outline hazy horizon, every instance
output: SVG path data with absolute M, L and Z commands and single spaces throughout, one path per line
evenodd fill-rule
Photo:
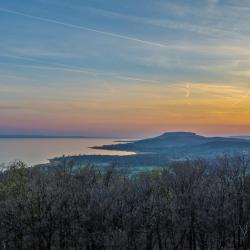
M 195 133 L 195 134 L 207 137 L 211 137 L 215 136 L 222 137 L 228 137 L 232 136 L 232 137 L 236 136 L 243 137 L 250 137 L 250 134 L 219 134 L 206 134 L 198 133 L 194 131 L 163 131 L 159 133 L 157 133 L 145 134 L 125 136 L 121 134 L 120 135 L 116 135 L 94 134 L 60 134 L 54 133 L 48 134 L 44 133 L 36 134 L 24 134 L 20 133 L 12 134 L 0 134 L 0 139 L 44 139 L 61 139 L 113 139 L 122 139 L 126 140 L 133 139 L 141 139 L 159 136 L 165 133 Z

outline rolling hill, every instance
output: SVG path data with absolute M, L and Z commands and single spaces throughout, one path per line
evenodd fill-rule
M 244 139 L 238 138 L 216 137 L 207 137 L 199 135 L 189 132 L 169 132 L 153 138 L 145 139 L 133 142 L 117 144 L 115 145 L 106 145 L 95 147 L 94 148 L 98 149 L 113 150 L 132 151 L 138 153 L 157 153 L 168 152 L 172 150 L 183 150 L 186 146 L 191 152 L 193 147 L 195 150 L 197 147 L 213 149 L 213 148 L 220 149 L 233 149 L 231 148 L 240 149 L 246 147 L 247 149 L 250 145 L 250 141 Z
M 78 165 L 92 164 L 103 167 L 114 163 L 118 166 L 143 167 L 150 167 L 165 166 L 171 162 L 180 160 L 201 158 L 206 159 L 213 159 L 224 154 L 250 154 L 250 140 L 240 138 L 224 137 L 207 137 L 189 132 L 172 132 L 170 133 L 165 133 L 157 137 L 134 141 L 132 142 L 125 142 L 113 145 L 106 145 L 93 147 L 96 149 L 115 150 L 136 152 L 136 155 L 118 156 L 96 155 L 89 155 L 71 156 L 64 158 L 55 158 L 50 161 L 53 163 L 64 160 L 73 160 Z

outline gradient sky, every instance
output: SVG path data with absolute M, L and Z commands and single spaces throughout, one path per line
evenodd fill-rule
M 65 134 L 106 135 L 129 137 L 155 134 L 165 131 L 193 131 L 209 135 L 250 134 L 250 0 L 242 0 L 105 0 L 0 0 L 0 134 Z

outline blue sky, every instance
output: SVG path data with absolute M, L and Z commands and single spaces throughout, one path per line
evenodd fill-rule
M 249 93 L 250 63 L 250 2 L 241 0 L 160 1 L 156 0 L 101 1 L 31 0 L 0 0 L 0 133 L 34 133 L 124 135 L 141 135 L 168 130 L 192 130 L 207 134 L 221 134 L 250 133 L 248 117 L 250 108 Z

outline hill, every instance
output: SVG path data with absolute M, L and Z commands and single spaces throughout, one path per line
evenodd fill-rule
M 120 156 L 94 155 L 85 155 L 55 158 L 50 160 L 50 162 L 56 164 L 63 161 L 74 161 L 78 165 L 94 164 L 101 167 L 107 166 L 113 163 L 122 167 L 127 167 L 129 166 L 133 168 L 166 166 L 171 162 L 180 160 L 201 158 L 208 159 L 213 159 L 221 155 L 226 154 L 232 155 L 235 154 L 249 154 L 250 150 L 250 141 L 245 139 L 238 138 L 216 137 L 207 137 L 188 132 L 173 132 L 169 133 L 165 133 L 156 137 L 130 142 L 124 142 L 119 144 L 98 146 L 93 148 L 98 149 L 126 151 L 136 152 L 136 155 Z
M 153 138 L 145 139 L 133 142 L 117 144 L 115 145 L 106 145 L 95 147 L 93 148 L 99 149 L 112 150 L 131 151 L 139 153 L 157 153 L 168 152 L 172 150 L 182 150 L 186 147 L 188 149 L 200 147 L 209 148 L 219 148 L 228 149 L 235 148 L 235 149 L 244 147 L 249 148 L 250 142 L 247 140 L 239 138 L 215 137 L 207 137 L 199 135 L 189 132 L 169 132 Z

